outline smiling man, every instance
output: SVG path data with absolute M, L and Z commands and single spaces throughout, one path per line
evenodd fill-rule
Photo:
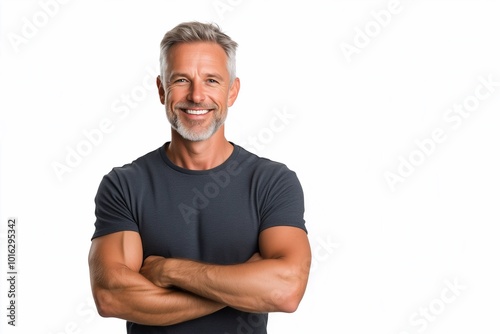
M 172 46 L 167 57 L 167 64 L 171 64 L 167 70 L 167 78 L 163 77 L 158 84 L 160 91 L 160 98 L 167 108 L 167 116 L 173 127 L 180 136 L 188 140 L 197 142 L 209 139 L 224 123 L 227 113 L 228 103 L 232 104 L 236 98 L 239 88 L 239 80 L 220 73 L 226 66 L 224 50 L 217 44 L 204 42 L 181 43 Z
M 164 105 L 171 128 L 171 140 L 155 150 L 122 167 L 115 168 L 102 179 L 96 197 L 96 221 L 89 258 L 92 291 L 99 313 L 105 317 L 115 317 L 127 320 L 127 333 L 267 333 L 268 312 L 294 312 L 302 299 L 308 279 L 311 255 L 304 219 L 304 201 L 301 186 L 295 174 L 282 164 L 259 157 L 228 141 L 224 133 L 224 121 L 239 92 L 240 82 L 235 73 L 235 53 L 237 45 L 215 25 L 189 22 L 179 25 L 167 33 L 161 42 L 160 75 L 157 80 L 160 101 Z

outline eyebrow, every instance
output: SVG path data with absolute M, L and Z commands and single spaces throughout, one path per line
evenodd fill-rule
M 174 78 L 179 77 L 184 77 L 189 78 L 189 76 L 187 73 L 179 72 L 174 72 L 168 77 L 169 81 Z M 215 78 L 221 81 L 225 80 L 224 79 L 221 75 L 214 73 L 202 73 L 203 78 L 204 77 Z
M 206 77 L 215 78 L 219 80 L 219 81 L 223 81 L 224 79 L 221 75 L 213 73 L 206 73 L 205 75 Z

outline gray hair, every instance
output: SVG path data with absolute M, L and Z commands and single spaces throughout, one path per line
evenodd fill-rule
M 200 42 L 214 42 L 220 45 L 224 50 L 227 56 L 227 67 L 230 77 L 230 83 L 232 83 L 236 77 L 236 51 L 238 44 L 232 40 L 229 36 L 223 33 L 220 29 L 218 25 L 210 23 L 207 24 L 198 22 L 186 22 L 178 25 L 164 35 L 160 45 L 160 77 L 163 84 L 165 84 L 164 77 L 167 66 L 167 57 L 170 47 L 177 43 Z

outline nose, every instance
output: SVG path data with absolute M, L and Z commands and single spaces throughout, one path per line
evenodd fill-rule
M 187 97 L 188 100 L 195 103 L 200 103 L 204 101 L 205 97 L 204 89 L 203 84 L 200 80 L 192 80 L 190 87 L 189 93 Z

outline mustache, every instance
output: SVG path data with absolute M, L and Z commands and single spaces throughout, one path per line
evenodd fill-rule
M 213 104 L 196 103 L 184 102 L 179 102 L 181 103 L 177 103 L 174 107 L 177 109 L 217 109 L 217 106 Z

